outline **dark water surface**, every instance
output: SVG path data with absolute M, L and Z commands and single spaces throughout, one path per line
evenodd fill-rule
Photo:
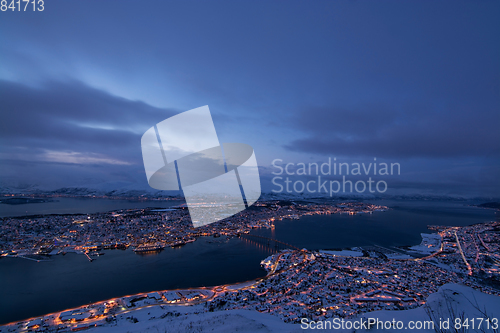
M 204 237 L 181 248 L 167 249 L 156 255 L 141 256 L 130 251 L 110 250 L 93 262 L 89 262 L 83 255 L 72 254 L 53 256 L 50 262 L 36 262 L 18 258 L 0 258 L 0 323 L 6 323 L 124 295 L 158 290 L 217 285 L 245 281 L 266 275 L 259 265 L 260 260 L 271 254 L 270 250 L 241 239 L 235 238 L 225 242 L 220 238 L 215 239 Z M 468 206 L 465 202 L 385 201 L 371 202 L 392 207 L 389 211 L 351 216 L 345 215 L 308 216 L 296 220 L 277 221 L 275 229 L 254 229 L 252 234 L 275 238 L 301 248 L 316 249 L 340 248 L 366 245 L 397 246 L 420 244 L 420 232 L 429 232 L 426 225 L 455 225 L 460 226 L 498 220 L 498 215 L 495 211 Z M 61 201 L 68 204 L 66 209 L 86 213 L 124 208 L 155 207 L 167 207 L 179 201 L 159 202 L 166 205 L 114 200 L 77 201 L 83 199 L 66 199 Z M 51 203 L 38 203 L 31 213 L 55 213 L 46 207 Z M 57 213 L 65 207 L 57 206 Z
M 474 207 L 465 202 L 401 201 L 370 201 L 370 203 L 388 206 L 390 210 L 383 212 L 373 212 L 373 214 L 366 214 L 350 215 L 342 214 L 307 216 L 303 217 L 299 220 L 285 220 L 276 222 L 275 230 L 268 229 L 252 230 L 253 234 L 274 238 L 295 246 L 312 250 L 317 249 L 325 249 L 372 245 L 388 246 L 402 246 L 419 244 L 421 240 L 420 233 L 430 233 L 426 226 L 432 225 L 463 226 L 491 221 L 499 219 L 499 215 L 492 210 Z
M 223 241 L 219 238 L 203 237 L 180 248 L 168 248 L 158 254 L 148 255 L 137 255 L 131 250 L 106 250 L 104 255 L 90 263 L 84 255 L 71 253 L 53 256 L 50 262 L 37 262 L 20 258 L 0 258 L 0 324 L 24 319 L 89 303 L 129 294 L 158 290 L 206 286 L 240 282 L 265 276 L 266 272 L 260 268 L 260 261 L 271 253 L 268 250 L 254 246 L 237 238 L 232 239 L 225 243 L 209 243 L 213 241 Z
M 186 202 L 183 200 L 149 200 L 141 201 L 135 200 L 80 198 L 43 198 L 48 202 L 38 203 L 32 203 L 12 205 L 3 203 L 0 203 L 0 217 L 6 217 L 45 214 L 76 214 L 80 213 L 85 214 L 104 212 L 121 209 L 129 209 L 155 207 L 164 208 L 179 205 Z

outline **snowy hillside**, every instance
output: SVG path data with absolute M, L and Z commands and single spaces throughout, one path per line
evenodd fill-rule
M 276 317 L 271 315 L 250 310 L 235 310 L 208 312 L 202 304 L 189 307 L 175 306 L 156 306 L 133 311 L 117 317 L 115 321 L 90 329 L 90 333 L 147 332 L 219 332 L 223 333 L 236 332 L 302 332 L 306 324 L 286 324 Z M 383 321 L 400 321 L 404 329 L 376 329 L 375 327 L 370 330 L 360 329 L 337 329 L 333 331 L 346 333 L 359 332 L 397 332 L 406 331 L 410 321 L 429 322 L 433 318 L 435 322 L 435 329 L 426 329 L 412 330 L 412 332 L 455 332 L 453 328 L 455 318 L 461 318 L 462 324 L 465 319 L 475 319 L 476 329 L 461 330 L 464 332 L 497 332 L 490 323 L 490 330 L 486 326 L 486 319 L 500 318 L 500 297 L 489 295 L 461 285 L 453 284 L 448 284 L 441 287 L 438 292 L 429 296 L 425 306 L 410 310 L 400 311 L 378 311 L 364 314 L 358 317 L 344 320 L 353 322 L 373 318 Z M 450 329 L 438 331 L 440 317 L 442 322 L 450 317 Z M 319 322 L 305 321 L 309 328 L 320 329 Z M 483 318 L 482 328 L 477 328 L 478 322 L 477 318 Z M 324 321 L 321 325 L 326 328 Z
M 169 313 L 159 307 L 139 310 L 130 314 L 134 319 L 123 317 L 117 320 L 116 326 L 106 326 L 93 329 L 89 332 L 96 333 L 148 332 L 156 333 L 161 332 L 211 332 L 228 333 L 237 332 L 290 332 L 297 331 L 297 325 L 284 323 L 279 319 L 271 315 L 248 310 L 233 310 L 214 312 L 201 313 L 195 314 L 192 309 L 180 308 Z M 154 320 L 158 316 L 164 316 L 164 319 Z

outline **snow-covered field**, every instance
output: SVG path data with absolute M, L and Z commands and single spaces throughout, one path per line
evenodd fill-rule
M 411 256 L 406 254 L 398 253 L 388 253 L 386 254 L 387 258 L 392 259 L 409 259 L 414 258 Z
M 438 251 L 441 244 L 441 237 L 439 234 L 435 234 L 421 233 L 422 239 L 422 240 L 421 244 L 413 246 L 409 248 L 409 252 L 415 252 L 420 254 L 424 254 L 428 255 Z
M 337 256 L 343 256 L 358 257 L 363 256 L 363 252 L 359 251 L 349 250 L 333 251 L 329 250 L 320 250 L 320 252 L 329 254 Z

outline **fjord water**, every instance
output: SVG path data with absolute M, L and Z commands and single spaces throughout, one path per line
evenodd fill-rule
M 135 254 L 132 250 L 106 250 L 104 255 L 90 263 L 84 255 L 72 254 L 51 256 L 52 261 L 39 262 L 18 258 L 0 258 L 0 324 L 20 320 L 115 297 L 158 290 L 208 286 L 240 282 L 265 276 L 266 272 L 260 268 L 260 261 L 272 253 L 262 247 L 257 247 L 244 242 L 237 238 L 225 242 L 222 238 L 203 237 L 180 248 L 168 248 L 158 254 L 142 255 Z
M 103 212 L 122 209 L 135 209 L 151 207 L 166 208 L 178 205 L 183 204 L 184 200 L 148 200 L 140 201 L 136 200 L 114 199 L 78 198 L 70 198 L 62 197 L 60 198 L 44 198 L 47 202 L 37 203 L 32 203 L 13 205 L 0 203 L 0 217 L 26 216 L 44 214 L 87 214 Z
M 285 220 L 275 222 L 275 229 L 262 229 L 251 231 L 255 234 L 276 239 L 298 247 L 312 250 L 377 245 L 385 247 L 415 245 L 421 242 L 421 233 L 433 233 L 427 227 L 431 225 L 462 226 L 499 220 L 500 216 L 494 210 L 475 207 L 472 202 L 458 201 L 393 201 L 382 200 L 368 202 L 371 203 L 391 207 L 388 211 L 353 215 L 342 214 L 305 216 L 297 220 Z
M 141 256 L 129 250 L 110 250 L 93 262 L 89 262 L 83 255 L 70 254 L 53 256 L 49 262 L 37 262 L 16 258 L 0 258 L 0 324 L 20 320 L 115 297 L 155 290 L 208 286 L 240 282 L 264 276 L 265 272 L 260 268 L 259 261 L 269 255 L 271 250 L 237 238 L 226 241 L 221 238 L 204 237 L 180 248 L 169 248 L 155 255 Z M 305 216 L 298 220 L 277 221 L 275 229 L 253 229 L 252 234 L 275 238 L 301 248 L 316 249 L 329 249 L 368 245 L 399 246 L 419 244 L 421 240 L 420 232 L 428 232 L 427 225 L 455 225 L 459 226 L 498 220 L 496 211 L 469 206 L 469 202 L 419 201 L 370 201 L 374 203 L 391 207 L 389 211 L 355 215 L 325 215 Z M 123 206 L 116 207 L 117 201 L 111 202 L 80 201 L 79 213 L 92 213 L 95 209 L 114 205 L 112 209 L 148 207 L 142 202 L 125 201 Z M 32 214 L 48 213 L 44 203 L 38 203 L 39 211 Z M 98 201 L 112 201 L 103 199 L 92 199 Z M 154 202 L 153 207 L 163 207 Z

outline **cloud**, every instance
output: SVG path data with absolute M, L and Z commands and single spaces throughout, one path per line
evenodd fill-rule
M 142 163 L 140 138 L 147 129 L 159 122 L 177 113 L 173 110 L 156 108 L 142 102 L 125 99 L 91 87 L 77 81 L 56 81 L 46 82 L 41 89 L 7 81 L 0 81 L 0 104 L 2 108 L 0 115 L 0 163 L 3 171 L 0 182 L 21 182 L 39 184 L 43 187 L 66 186 L 82 186 L 117 181 L 147 184 Z
M 104 156 L 100 156 L 96 154 L 84 154 L 76 152 L 65 152 L 53 151 L 47 150 L 40 158 L 52 162 L 68 163 L 77 164 L 103 164 L 126 165 L 130 165 L 131 163 L 124 161 L 117 160 L 108 158 Z
M 391 157 L 405 158 L 410 157 L 453 157 L 499 155 L 500 151 L 500 133 L 497 129 L 500 119 L 500 115 L 493 104 L 477 105 L 451 105 L 447 107 L 435 108 L 423 104 L 408 106 L 398 109 L 390 106 L 378 105 L 370 105 L 348 108 L 327 107 L 302 109 L 291 121 L 292 125 L 304 135 L 285 145 L 290 151 L 335 155 Z
M 156 108 L 139 101 L 133 101 L 109 94 L 76 81 L 62 82 L 48 82 L 41 88 L 35 88 L 20 84 L 6 81 L 0 81 L 2 113 L 0 115 L 0 133 L 2 157 L 6 158 L 53 161 L 73 163 L 80 162 L 91 163 L 118 164 L 142 163 L 140 144 L 140 138 L 147 129 L 160 121 L 178 112 Z

